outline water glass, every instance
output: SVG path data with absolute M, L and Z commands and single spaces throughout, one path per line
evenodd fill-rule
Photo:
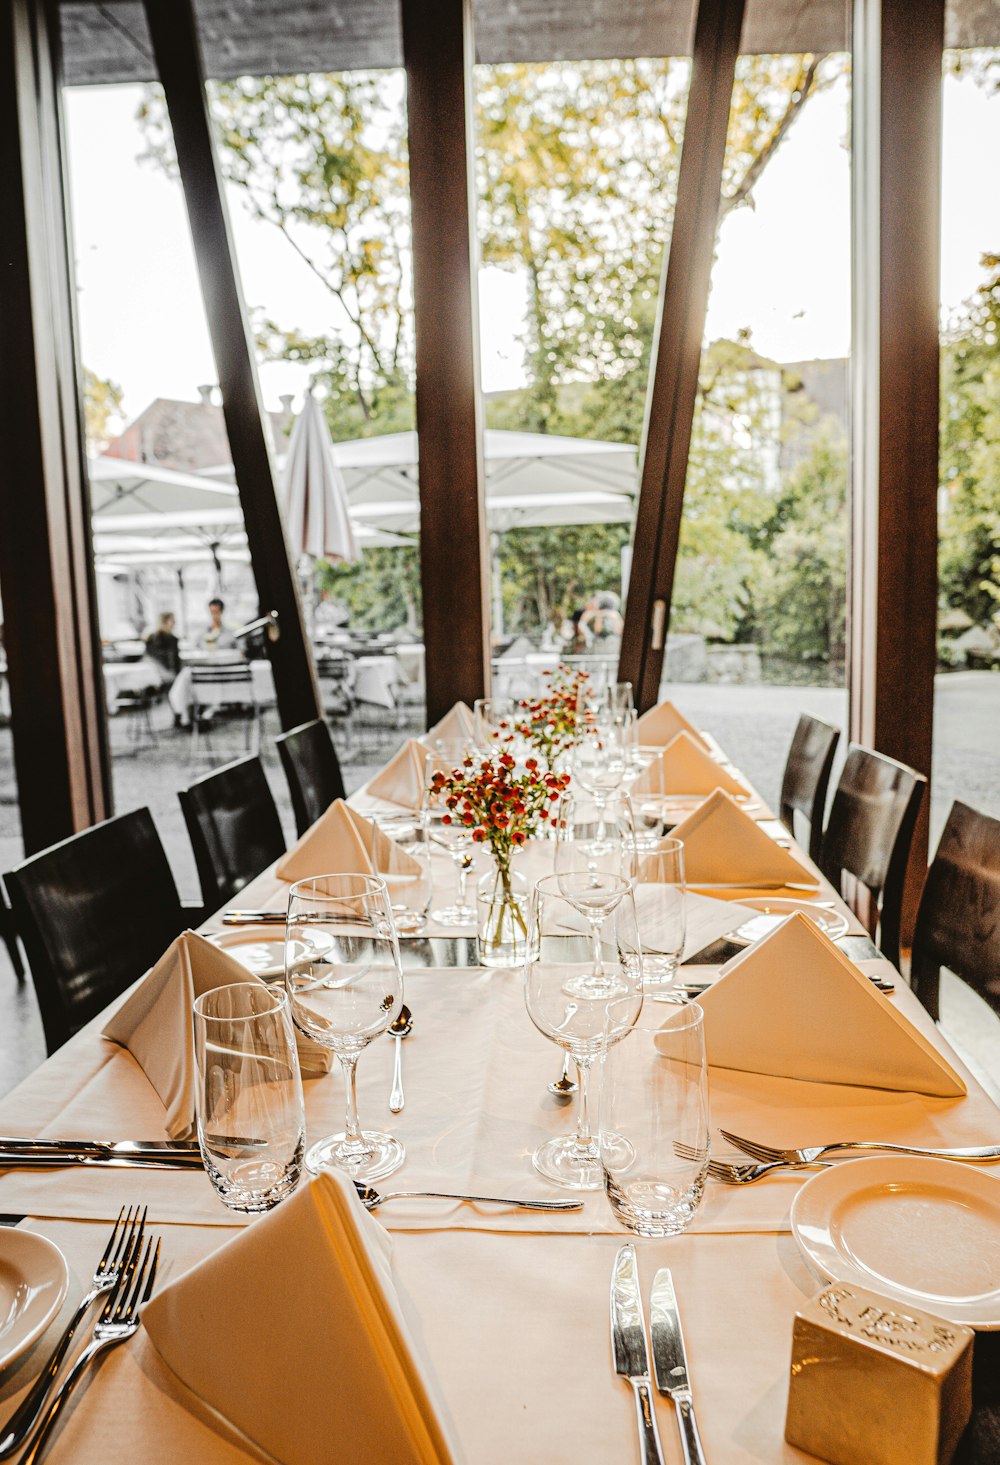
M 623 840 L 621 872 L 635 882 L 636 911 L 642 950 L 643 977 L 646 994 L 658 1000 L 673 995 L 677 970 L 683 954 L 686 935 L 686 901 L 683 842 L 673 837 L 664 837 L 658 841 L 652 853 L 637 839 Z
M 403 1145 L 391 1134 L 362 1128 L 357 1103 L 356 1066 L 362 1052 L 389 1028 L 402 1007 L 403 989 L 398 943 L 385 882 L 374 875 L 349 874 L 320 876 L 295 883 L 289 893 L 285 948 L 285 980 L 295 1027 L 336 1055 L 344 1073 L 347 1111 L 344 1131 L 313 1144 L 304 1160 L 312 1174 L 328 1167 L 338 1168 L 358 1182 L 370 1182 L 391 1174 L 404 1161 Z
M 249 1214 L 270 1210 L 295 1189 L 302 1171 L 305 1131 L 302 1087 L 296 1043 L 286 993 L 258 982 L 229 984 L 200 995 L 193 1004 L 198 1139 L 204 1166 L 222 1202 L 233 1211 Z
M 463 744 L 443 743 L 427 754 L 425 762 L 425 781 L 422 816 L 429 839 L 450 855 L 456 871 L 456 893 L 454 902 L 432 912 L 434 920 L 446 925 L 471 928 L 477 925 L 476 912 L 468 897 L 468 876 L 474 864 L 472 830 L 452 818 L 445 797 L 434 790 L 433 779 L 437 773 L 449 774 L 477 764 L 477 755 L 470 754 Z
M 709 1154 L 710 1119 L 702 1008 L 679 998 L 671 1005 L 645 1009 L 619 1042 L 605 1045 L 600 1068 L 599 1128 L 604 1189 L 616 1218 L 637 1234 L 659 1237 L 681 1233 L 691 1222 L 704 1194 Z M 607 1015 L 608 1033 L 617 1036 L 630 1008 L 623 1001 L 621 1014 L 610 1003 Z
M 392 823 L 378 819 L 379 827 L 393 841 L 390 848 L 375 846 L 375 873 L 385 881 L 390 901 L 394 925 L 399 935 L 418 935 L 424 930 L 431 904 L 433 889 L 430 836 L 427 829 L 417 816 L 393 816 Z M 400 871 L 395 855 L 396 848 L 402 852 L 415 867 Z
M 519 710 L 518 703 L 511 697 L 478 698 L 474 703 L 473 714 L 474 723 L 473 740 L 476 750 L 483 755 L 494 756 L 499 749 L 506 749 L 517 740 L 516 727 L 519 720 L 518 714 Z

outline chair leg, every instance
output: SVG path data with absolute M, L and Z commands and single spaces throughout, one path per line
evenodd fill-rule
M 0 905 L 0 935 L 6 948 L 16 977 L 19 983 L 24 983 L 26 973 L 11 912 L 4 906 Z

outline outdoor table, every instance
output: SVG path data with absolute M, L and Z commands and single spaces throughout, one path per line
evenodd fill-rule
M 167 676 L 162 667 L 149 656 L 138 660 L 123 662 L 105 662 L 102 666 L 107 707 L 110 714 L 117 711 L 119 697 L 123 693 L 147 692 L 162 687 Z
M 403 675 L 395 655 L 390 652 L 376 655 L 364 655 L 356 657 L 353 662 L 354 676 L 352 691 L 355 700 L 392 710 L 396 707 L 396 690 L 403 682 Z
M 710 1465 L 759 1465 L 808 1459 L 783 1441 L 793 1314 L 821 1285 L 801 1258 L 789 1228 L 789 1205 L 804 1180 L 792 1171 L 758 1186 L 726 1187 L 712 1183 L 688 1232 L 664 1240 L 632 1237 L 616 1222 L 602 1193 L 588 1193 L 581 1212 L 557 1217 L 435 1202 L 396 1202 L 378 1215 L 394 1239 L 394 1270 L 418 1317 L 420 1335 L 469 1465 L 637 1460 L 632 1395 L 612 1370 L 608 1322 L 609 1285 L 614 1254 L 623 1240 L 636 1240 L 644 1294 L 658 1266 L 671 1266 L 681 1307 L 701 1434 Z M 546 1092 L 558 1069 L 559 1051 L 536 1032 L 525 1012 L 519 971 L 452 966 L 417 970 L 406 964 L 406 999 L 416 1022 L 405 1048 L 406 1108 L 390 1116 L 391 1043 L 377 1041 L 365 1054 L 358 1070 L 361 1112 L 367 1122 L 392 1129 L 406 1145 L 407 1160 L 392 1180 L 406 1186 L 542 1196 L 561 1194 L 533 1172 L 530 1155 L 542 1138 L 569 1130 L 573 1116 Z M 0 1210 L 50 1237 L 65 1251 L 74 1276 L 68 1303 L 75 1303 L 121 1203 L 142 1200 L 165 1244 L 161 1285 L 226 1241 L 245 1220 L 226 1211 L 201 1172 L 75 1171 L 0 1175 Z M 115 1465 L 140 1457 L 168 1465 L 211 1465 L 266 1458 L 182 1389 L 142 1332 L 134 1342 L 113 1352 L 81 1395 L 50 1450 L 52 1464 Z M 935 1145 L 986 1143 L 1000 1135 L 1000 1114 L 897 975 L 895 1002 L 963 1074 L 969 1093 L 957 1100 L 773 1079 L 711 1069 L 712 1124 L 754 1134 L 781 1109 L 808 1101 L 818 1126 L 849 1108 L 856 1132 Z M 104 1013 L 0 1102 L 0 1132 L 157 1137 L 162 1133 L 163 1107 L 130 1054 L 100 1039 Z M 330 1131 L 343 1118 L 343 1089 L 335 1075 L 305 1083 L 308 1139 Z M 13 1369 L 2 1390 L 8 1409 L 31 1382 L 50 1335 Z M 659 1395 L 655 1404 L 667 1465 L 681 1461 L 672 1404 Z M 271 869 L 240 895 L 244 908 L 265 908 L 283 888 Z M 537 871 L 550 862 L 552 846 L 539 841 L 526 854 Z M 991 1415 L 979 1419 L 989 1449 Z M 840 901 L 824 881 L 823 899 Z

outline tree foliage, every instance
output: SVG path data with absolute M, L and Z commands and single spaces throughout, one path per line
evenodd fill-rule
M 121 419 L 123 398 L 121 387 L 109 379 L 104 379 L 85 366 L 83 373 L 83 397 L 85 437 L 89 451 L 102 451 L 112 435 L 112 428 Z

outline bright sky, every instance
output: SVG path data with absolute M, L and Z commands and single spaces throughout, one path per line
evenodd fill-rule
M 156 395 L 196 400 L 198 386 L 216 379 L 179 185 L 151 165 L 137 162 L 142 143 L 135 116 L 142 89 L 127 86 L 68 90 L 66 108 L 83 358 L 89 368 L 123 386 L 126 417 L 136 416 Z M 811 100 L 757 187 L 755 208 L 731 213 L 722 229 L 709 309 L 708 336 L 713 339 L 749 326 L 757 350 L 782 361 L 846 355 L 850 345 L 849 157 L 845 148 L 847 81 Z M 949 310 L 971 295 L 980 281 L 979 256 L 1000 249 L 1000 189 L 987 185 L 983 162 L 1000 149 L 1000 97 L 989 97 L 969 79 L 945 79 L 942 304 Z M 251 220 L 237 203 L 233 220 L 246 300 L 283 325 L 318 332 L 333 325 L 327 295 L 275 231 Z M 491 268 L 483 272 L 480 292 L 484 387 L 489 392 L 522 383 L 522 353 L 516 337 L 524 309 L 524 280 Z M 306 367 L 273 362 L 260 370 L 265 402 L 275 408 L 282 392 L 301 393 L 309 378 Z

